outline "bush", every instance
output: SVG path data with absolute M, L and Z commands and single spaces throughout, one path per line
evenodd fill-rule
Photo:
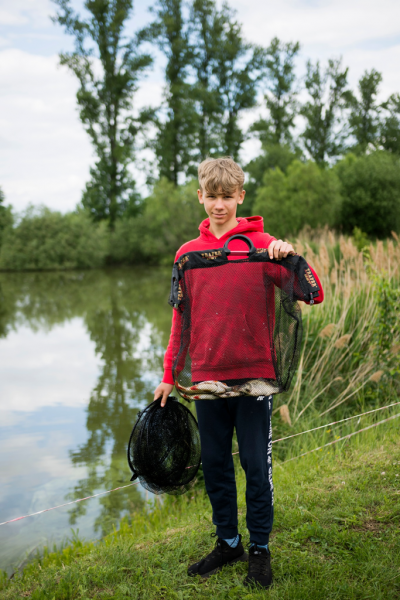
M 262 186 L 258 190 L 254 206 L 253 213 L 263 216 L 265 223 L 265 229 L 275 236 L 280 237 L 296 235 L 306 224 L 314 228 L 323 225 L 333 226 L 337 220 L 340 210 L 341 198 L 339 188 L 339 181 L 335 173 L 331 170 L 325 169 L 310 161 L 305 163 L 296 160 L 288 166 L 286 174 L 279 169 L 270 170 L 265 173 Z
M 144 200 L 142 214 L 134 218 L 122 219 L 116 222 L 115 229 L 111 234 L 109 261 L 114 263 L 125 264 L 139 264 L 145 262 L 153 264 L 159 264 L 172 265 L 176 252 L 183 243 L 199 235 L 198 227 L 200 222 L 207 217 L 202 206 L 198 202 L 196 190 L 197 186 L 196 182 L 192 181 L 185 185 L 176 187 L 166 179 L 161 179 L 155 186 L 151 195 Z
M 295 160 L 301 158 L 299 151 L 294 152 L 286 145 L 271 144 L 264 145 L 259 156 L 252 160 L 246 165 L 245 170 L 248 174 L 248 180 L 245 184 L 246 194 L 245 201 L 242 205 L 238 205 L 237 216 L 247 216 L 252 213 L 257 192 L 262 183 L 264 174 L 271 169 L 279 168 L 282 172 L 286 173 L 288 166 Z
M 198 186 L 196 181 L 191 181 L 185 185 L 176 187 L 166 179 L 162 179 L 155 185 L 152 195 L 146 199 L 143 214 L 138 220 L 141 229 L 140 242 L 141 253 L 152 263 L 172 265 L 176 252 L 181 245 L 191 239 L 199 236 L 198 225 L 207 216 L 203 207 L 199 204 L 196 191 Z
M 340 225 L 345 233 L 351 233 L 356 226 L 368 235 L 381 239 L 390 236 L 391 231 L 400 232 L 400 158 L 383 151 L 377 151 L 373 153 L 359 158 L 351 154 L 337 164 L 335 170 L 340 180 L 343 201 L 340 218 Z
M 147 257 L 143 254 L 141 246 L 141 235 L 144 227 L 143 218 L 143 214 L 136 217 L 123 218 L 116 221 L 114 229 L 110 234 L 110 239 L 108 263 L 115 264 L 126 264 L 124 265 L 140 264 L 147 261 Z
M 103 265 L 108 251 L 108 232 L 105 224 L 95 225 L 85 211 L 63 214 L 52 211 L 44 207 L 37 209 L 30 207 L 15 226 L 5 229 L 0 254 L 0 269 L 7 270 L 40 270 L 86 268 L 99 267 Z
M 5 229 L 12 226 L 13 220 L 11 206 L 4 206 L 5 195 L 0 186 L 0 249 L 1 247 L 4 233 Z

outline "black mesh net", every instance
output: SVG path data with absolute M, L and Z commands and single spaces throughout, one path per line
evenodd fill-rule
M 166 493 L 176 495 L 184 494 L 194 484 L 201 458 L 200 440 L 197 422 L 190 411 L 174 397 L 169 397 L 165 406 L 161 408 L 161 399 L 154 401 L 145 409 L 139 413 L 128 444 L 128 462 L 133 475 L 131 481 L 138 478 L 143 487 L 155 494 Z
M 255 249 L 249 237 L 241 236 L 232 236 L 223 249 L 185 253 L 174 265 L 172 278 L 170 304 L 177 310 L 177 319 L 172 340 L 173 362 L 173 373 L 176 389 L 185 400 L 226 398 L 246 395 L 257 396 L 274 394 L 288 390 L 298 364 L 302 337 L 302 319 L 298 300 L 314 301 L 314 297 L 318 295 L 319 288 L 307 263 L 301 256 L 295 255 L 279 260 L 270 259 L 266 248 Z M 231 260 L 228 242 L 237 237 L 244 239 L 251 249 L 245 258 Z

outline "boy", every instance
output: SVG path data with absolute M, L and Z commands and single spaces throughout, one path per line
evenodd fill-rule
M 271 416 L 272 412 L 272 396 L 248 396 L 213 400 L 195 400 L 201 441 L 201 455 L 206 489 L 213 509 L 213 521 L 217 532 L 210 535 L 218 537 L 214 550 L 198 562 L 189 567 L 188 574 L 207 577 L 224 566 L 247 558 L 237 528 L 237 497 L 232 450 L 233 429 L 236 429 L 241 464 L 246 474 L 247 526 L 250 532 L 249 569 L 243 584 L 258 584 L 265 588 L 270 587 L 272 580 L 268 543 L 273 521 L 272 440 Z M 206 159 L 198 166 L 199 182 L 198 198 L 209 217 L 199 225 L 200 237 L 186 243 L 178 250 L 175 260 L 186 252 L 222 248 L 230 237 L 239 233 L 249 237 L 257 248 L 268 248 L 270 258 L 281 259 L 294 251 L 292 246 L 263 232 L 263 217 L 236 218 L 237 205 L 244 203 L 244 171 L 230 158 Z M 172 373 L 172 346 L 171 341 L 176 323 L 176 311 L 173 312 L 172 333 L 165 357 L 163 382 L 155 389 L 154 400 L 162 396 L 161 406 L 165 406 L 174 384 Z M 248 250 L 247 244 L 241 240 L 233 240 L 228 247 L 232 250 Z M 314 303 L 323 301 L 322 287 L 317 276 L 313 270 L 314 276 L 321 290 Z M 251 280 L 246 283 L 251 294 Z

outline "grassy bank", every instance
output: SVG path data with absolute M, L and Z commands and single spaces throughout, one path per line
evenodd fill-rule
M 275 523 L 270 542 L 275 582 L 270 592 L 257 591 L 251 593 L 241 585 L 247 568 L 243 563 L 225 569 L 207 581 L 187 578 L 186 567 L 212 548 L 210 534 L 213 530 L 209 502 L 201 491 L 180 498 L 166 497 L 164 504 L 156 503 L 152 512 L 133 515 L 131 523 L 122 522 L 120 530 L 96 544 L 87 544 L 77 541 L 59 553 L 48 553 L 28 566 L 22 575 L 16 574 L 12 580 L 3 579 L 0 597 L 5 600 L 15 600 L 29 597 L 35 600 L 64 600 L 96 598 L 111 599 L 172 599 L 185 600 L 201 598 L 235 599 L 258 598 L 309 600 L 362 599 L 391 600 L 400 596 L 400 541 L 399 537 L 400 507 L 400 442 L 398 434 L 399 420 L 394 420 L 337 445 L 282 465 L 275 461 Z M 245 525 L 245 489 L 243 472 L 237 462 L 240 531 L 248 538 Z

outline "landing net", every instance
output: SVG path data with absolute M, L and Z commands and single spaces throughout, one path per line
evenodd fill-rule
M 266 248 L 256 248 L 247 236 L 237 235 L 231 237 L 222 249 L 184 253 L 173 266 L 170 302 L 177 312 L 176 326 L 172 335 L 173 375 L 176 389 L 183 398 L 189 401 L 244 396 L 263 396 L 288 391 L 298 365 L 302 338 L 302 319 L 298 300 L 313 303 L 320 289 L 306 261 L 297 254 L 281 260 L 270 259 Z M 240 259 L 232 258 L 233 253 L 228 248 L 229 241 L 238 237 L 248 243 L 249 251 Z

